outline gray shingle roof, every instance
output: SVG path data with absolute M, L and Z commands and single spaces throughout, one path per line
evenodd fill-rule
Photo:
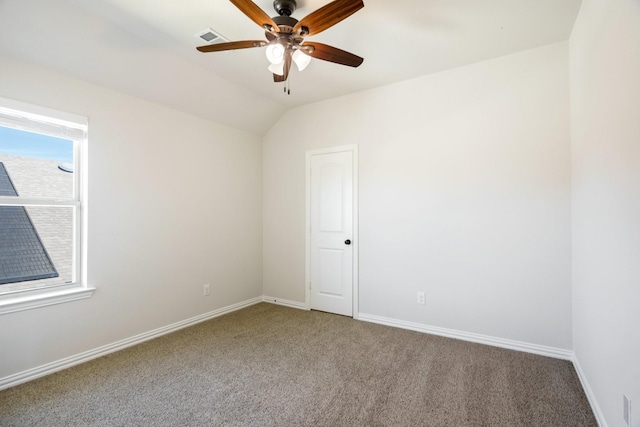
M 12 283 L 30 280 L 58 277 L 58 274 L 25 208 L 20 206 L 0 206 L 0 284 Z M 3 163 L 0 161 L 0 196 L 19 196 Z
M 18 196 L 17 192 L 9 176 L 3 163 L 0 161 L 0 196 Z

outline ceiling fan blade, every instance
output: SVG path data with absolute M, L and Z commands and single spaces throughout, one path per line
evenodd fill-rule
M 288 77 L 291 68 L 292 62 L 292 55 L 293 51 L 289 49 L 287 49 L 284 59 L 284 70 L 283 81 L 286 81 Z
M 250 48 L 266 46 L 267 42 L 263 40 L 249 40 L 247 41 L 241 41 L 221 43 L 201 46 L 197 47 L 197 50 L 201 52 L 212 52 L 232 50 Z
M 289 50 L 287 50 L 284 56 L 283 73 L 283 75 L 280 75 L 273 73 L 273 76 L 274 82 L 283 82 L 287 80 L 291 68 L 292 62 L 292 57 L 293 51 Z
M 308 15 L 298 22 L 293 28 L 293 32 L 296 33 L 303 27 L 307 28 L 309 33 L 304 33 L 304 36 L 310 36 L 321 32 L 336 24 L 364 7 L 363 0 L 335 0 Z
M 349 66 L 354 67 L 361 65 L 364 60 L 363 58 L 348 52 L 325 44 L 314 42 L 305 42 L 303 46 L 305 53 L 314 58 Z M 305 49 L 308 47 L 312 47 L 314 49 Z
M 250 0 L 229 0 L 248 17 L 253 21 L 260 26 L 265 29 L 272 28 L 272 30 L 278 32 L 279 28 L 277 24 L 258 6 Z

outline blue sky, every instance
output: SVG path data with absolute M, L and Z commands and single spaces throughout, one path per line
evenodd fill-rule
M 9 128 L 0 126 L 0 154 L 16 156 L 31 157 L 39 158 L 57 161 L 63 163 L 73 163 L 73 141 Z

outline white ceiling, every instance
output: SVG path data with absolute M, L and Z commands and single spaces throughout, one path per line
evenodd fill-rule
M 262 48 L 203 54 L 194 49 L 203 43 L 194 35 L 210 26 L 231 41 L 264 39 L 264 32 L 227 0 L 0 0 L 0 54 L 48 67 L 82 79 L 262 135 L 286 109 L 412 78 L 568 39 L 580 6 L 579 0 L 364 0 L 366 7 L 323 33 L 307 38 L 346 50 L 366 59 L 358 69 L 314 59 L 302 74 L 294 69 L 290 77 L 291 95 L 285 95 L 282 84 L 274 83 Z M 329 0 L 298 0 L 298 8 L 292 16 L 300 19 L 325 4 Z M 271 0 L 253 0 L 271 16 L 276 15 Z

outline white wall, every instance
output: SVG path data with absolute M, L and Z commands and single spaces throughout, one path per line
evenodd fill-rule
M 15 313 L 0 316 L 0 378 L 31 368 L 262 295 L 261 272 L 261 138 L 256 136 L 6 58 L 0 57 L 0 96 L 40 105 L 89 117 L 89 182 L 88 283 L 98 289 L 90 299 Z M 212 284 L 212 296 L 202 296 L 204 282 Z
M 623 392 L 632 400 L 633 426 L 640 427 L 640 289 L 640 2 L 636 0 L 584 0 L 570 40 L 571 59 L 573 263 L 574 351 L 601 412 L 608 426 L 623 426 L 622 411 Z
M 360 312 L 368 314 L 565 349 L 571 349 L 569 85 L 568 43 L 559 43 L 477 64 L 291 110 L 265 135 L 263 151 L 263 282 L 265 295 L 304 302 L 305 150 L 356 143 L 360 150 Z M 427 291 L 427 306 L 416 305 L 416 291 Z

